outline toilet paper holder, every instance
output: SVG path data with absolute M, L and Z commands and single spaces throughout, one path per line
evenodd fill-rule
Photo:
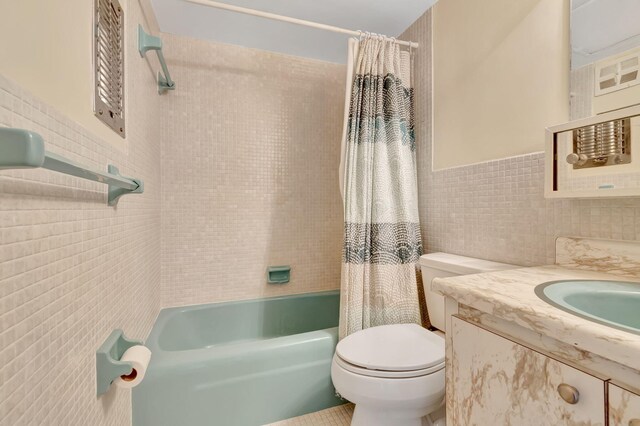
M 130 374 L 133 369 L 133 365 L 129 362 L 119 361 L 126 350 L 133 346 L 143 344 L 141 341 L 131 340 L 125 337 L 122 330 L 118 329 L 113 331 L 96 352 L 96 369 L 97 395 L 99 396 L 107 392 L 112 382 L 120 376 Z

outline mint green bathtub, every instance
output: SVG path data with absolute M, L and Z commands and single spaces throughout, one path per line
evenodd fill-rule
M 330 377 L 331 362 L 337 341 L 337 327 L 339 311 L 338 291 L 167 309 L 161 311 L 146 343 L 153 353 L 144 381 L 133 390 L 133 426 L 257 426 L 334 406 L 344 402 L 337 398 Z

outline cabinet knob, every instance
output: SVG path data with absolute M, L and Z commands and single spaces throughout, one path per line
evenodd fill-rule
M 640 426 L 640 419 L 631 419 L 628 424 L 630 426 Z
M 579 391 L 574 387 L 568 384 L 562 383 L 557 388 L 558 393 L 564 401 L 570 404 L 576 404 L 579 400 Z M 633 425 L 631 426 L 637 426 Z

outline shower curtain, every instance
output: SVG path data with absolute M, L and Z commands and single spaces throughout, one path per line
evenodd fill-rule
M 340 338 L 362 329 L 379 325 L 399 323 L 421 323 L 417 283 L 416 264 L 423 251 L 419 227 L 413 110 L 413 95 L 411 85 L 411 52 L 402 52 L 396 43 L 375 37 L 367 37 L 360 41 L 350 39 L 349 52 L 347 107 L 340 174 L 341 189 L 344 203 L 344 239 L 341 284 Z

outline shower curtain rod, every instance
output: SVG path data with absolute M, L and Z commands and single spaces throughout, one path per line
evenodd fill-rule
M 319 23 L 266 12 L 253 9 L 236 6 L 218 2 L 206 0 L 184 0 L 191 3 L 232 11 L 264 18 L 286 22 L 298 25 L 304 26 L 355 36 L 357 37 L 367 33 L 362 31 L 356 31 Z M 396 40 L 386 36 L 382 36 L 388 40 L 395 40 L 399 45 L 408 46 L 412 48 L 417 48 L 419 44 L 410 41 Z

